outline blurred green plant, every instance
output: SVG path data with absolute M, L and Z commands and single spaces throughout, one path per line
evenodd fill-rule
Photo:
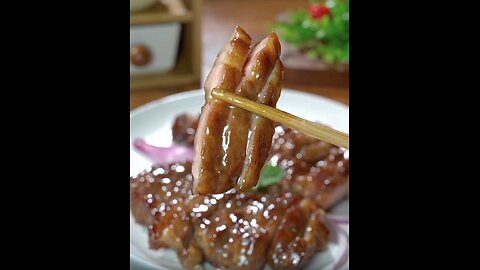
M 295 47 L 301 52 L 312 58 L 318 58 L 328 63 L 348 63 L 349 59 L 349 0 L 310 0 L 311 4 L 308 10 L 304 8 L 294 11 L 288 12 L 288 19 L 285 21 L 279 21 L 273 24 L 272 29 L 278 34 L 281 39 Z

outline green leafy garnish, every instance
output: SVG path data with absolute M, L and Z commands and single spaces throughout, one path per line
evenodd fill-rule
M 278 183 L 282 178 L 285 174 L 285 170 L 277 166 L 273 166 L 268 164 L 265 164 L 261 171 L 259 179 L 256 186 L 251 189 L 255 191 L 256 191 L 262 188 Z
M 271 29 L 276 32 L 282 40 L 290 44 L 309 57 L 321 59 L 325 62 L 330 63 L 349 63 L 349 0 L 311 0 L 312 5 L 308 8 L 302 8 L 298 10 L 291 10 L 288 14 L 288 20 L 277 21 Z

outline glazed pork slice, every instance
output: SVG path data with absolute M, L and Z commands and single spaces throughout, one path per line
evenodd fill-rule
M 201 114 L 195 137 L 195 156 L 192 171 L 195 178 L 194 188 L 194 192 L 202 195 L 225 192 L 233 186 L 229 182 L 220 172 L 223 170 L 224 164 L 221 162 L 226 154 L 226 148 L 223 141 L 224 128 L 228 125 L 229 115 L 231 110 L 231 106 L 225 102 L 214 99 L 210 96 L 211 89 L 219 87 L 226 91 L 234 93 L 243 77 L 243 67 L 247 59 L 249 52 L 251 43 L 251 39 L 243 29 L 237 26 L 234 33 L 219 54 L 205 82 L 205 103 L 201 110 Z
M 214 212 L 219 205 L 226 205 L 224 201 L 233 195 L 227 194 L 222 194 L 207 196 L 194 196 L 192 193 L 193 177 L 191 173 L 191 162 L 186 162 L 160 166 L 154 166 L 149 170 L 145 170 L 130 179 L 131 208 L 132 213 L 138 223 L 148 226 L 149 246 L 152 250 L 167 247 L 177 250 L 177 255 L 184 268 L 191 269 L 203 262 L 203 252 L 192 239 L 194 232 L 202 218 Z
M 218 206 L 223 206 L 230 195 L 226 195 L 198 196 L 193 196 L 181 201 L 174 201 L 170 208 L 165 208 L 155 214 L 153 222 L 149 227 L 149 240 L 150 248 L 155 249 L 163 247 L 169 247 L 175 249 L 179 260 L 185 269 L 192 269 L 204 262 L 204 253 L 197 242 L 193 240 L 194 232 L 199 230 L 201 221 L 207 216 L 215 212 Z
M 250 123 L 249 136 L 246 151 L 246 157 L 243 168 L 237 187 L 238 191 L 245 191 L 253 187 L 257 184 L 261 170 L 265 162 L 269 156 L 272 143 L 272 139 L 275 129 L 275 122 L 261 116 L 250 114 Z M 281 61 L 277 60 L 268 82 L 259 94 L 256 102 L 275 107 L 280 95 L 280 91 L 282 87 L 283 67 Z
M 267 119 L 255 115 L 243 109 L 234 107 L 230 112 L 228 124 L 225 128 L 224 135 L 225 146 L 227 150 L 222 162 L 224 165 L 220 173 L 222 178 L 227 178 L 228 185 L 224 188 L 228 190 L 235 187 L 239 191 L 245 191 L 256 185 L 260 171 L 268 156 L 271 145 L 274 128 L 274 123 Z M 267 105 L 275 106 L 280 94 L 283 68 L 278 58 L 280 54 L 280 45 L 276 33 L 272 33 L 260 42 L 254 47 L 244 68 L 244 77 L 237 90 L 236 94 Z
M 205 86 L 206 103 L 203 108 L 195 138 L 195 156 L 193 168 L 194 180 L 194 192 L 202 195 L 222 193 L 234 188 L 240 191 L 245 191 L 256 185 L 261 170 L 269 155 L 274 129 L 274 123 L 267 119 L 254 115 L 248 111 L 230 106 L 222 106 L 221 119 L 208 108 L 219 102 L 209 97 L 212 89 L 217 87 L 254 101 L 275 107 L 280 95 L 283 72 L 283 68 L 279 59 L 280 53 L 280 44 L 277 35 L 273 32 L 254 47 L 248 57 L 242 71 L 243 76 L 234 91 L 230 88 L 225 88 L 218 82 L 218 78 L 225 78 L 224 74 L 218 72 L 218 65 L 222 65 L 221 59 L 228 59 L 222 55 L 229 50 L 223 49 L 207 79 Z M 225 46 L 231 47 L 231 42 Z M 215 140 L 209 138 L 215 136 Z
M 131 212 L 137 222 L 144 225 L 148 225 L 152 224 L 154 215 L 162 209 L 170 208 L 171 203 L 173 200 L 181 202 L 191 196 L 192 179 L 191 170 L 191 163 L 175 163 L 168 166 L 153 166 L 148 170 L 141 171 L 136 177 L 130 177 L 130 194 Z
M 325 249 L 330 234 L 328 229 L 324 222 L 325 213 L 321 208 L 317 208 L 313 201 L 309 198 L 305 198 L 298 203 L 288 208 L 282 218 L 273 236 L 267 252 L 267 263 L 273 269 L 302 269 L 306 264 L 310 258 L 314 256 L 316 252 Z
M 299 194 L 280 189 L 280 186 L 274 185 L 260 192 L 237 193 L 228 199 L 211 214 L 204 217 L 199 225 L 195 226 L 194 241 L 203 252 L 205 259 L 219 269 L 244 270 L 262 269 L 267 262 L 273 269 L 301 269 L 316 252 L 325 249 L 329 236 L 329 232 L 324 222 L 324 211 L 316 206 L 310 198 L 304 198 Z
M 269 245 L 278 225 L 287 209 L 299 201 L 298 196 L 294 196 L 290 193 L 286 193 L 278 190 L 278 187 L 272 186 L 272 189 L 267 189 L 262 192 L 257 192 L 237 193 L 225 202 L 227 203 L 210 215 L 204 218 L 195 232 L 195 241 L 201 248 L 204 252 L 206 259 L 216 267 L 222 269 L 242 270 L 261 269 L 264 265 L 266 261 L 266 256 Z
M 349 165 L 349 161 L 348 150 L 337 147 L 288 128 L 277 126 L 272 149 L 272 154 L 270 161 L 285 169 L 287 175 L 282 180 L 280 184 L 286 189 L 302 194 L 305 197 L 311 198 L 317 206 L 324 209 L 328 209 L 343 199 L 348 195 Z

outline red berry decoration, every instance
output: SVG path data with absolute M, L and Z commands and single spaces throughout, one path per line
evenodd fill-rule
M 309 7 L 309 12 L 312 19 L 317 20 L 321 19 L 322 17 L 326 15 L 330 15 L 331 17 L 331 14 L 329 10 L 325 5 L 321 4 L 314 4 Z

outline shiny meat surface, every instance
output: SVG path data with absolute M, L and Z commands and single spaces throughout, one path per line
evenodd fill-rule
M 223 146 L 223 132 L 228 123 L 231 106 L 224 102 L 211 98 L 210 93 L 214 87 L 219 87 L 225 91 L 234 93 L 243 76 L 243 67 L 247 59 L 249 52 L 251 43 L 251 39 L 241 27 L 236 27 L 235 31 L 218 56 L 205 82 L 205 103 L 201 110 L 201 113 L 195 137 L 195 156 L 192 171 L 195 178 L 194 187 L 195 192 L 203 195 L 208 194 L 225 192 L 233 187 L 231 179 L 225 178 L 226 174 L 220 173 L 226 169 L 224 165 L 218 161 L 223 161 L 226 154 L 226 150 Z
M 226 201 L 226 205 L 203 220 L 195 234 L 195 239 L 204 251 L 207 260 L 217 267 L 232 269 L 261 269 L 266 261 L 266 255 L 272 239 L 279 223 L 283 217 L 284 212 L 298 202 L 298 197 L 273 188 L 265 191 L 265 193 L 250 192 L 246 193 L 238 193 Z
M 250 118 L 247 125 L 250 124 L 248 141 L 246 147 L 246 158 L 243 165 L 243 169 L 236 187 L 238 191 L 245 191 L 255 186 L 258 181 L 260 172 L 270 153 L 270 149 L 272 144 L 272 139 L 274 132 L 275 122 L 260 116 L 252 114 L 239 108 L 234 109 L 240 111 L 245 114 L 248 114 Z M 259 95 L 257 102 L 267 105 L 275 107 L 280 95 L 282 77 L 283 75 L 283 67 L 280 61 L 277 60 L 266 86 Z
M 131 211 L 137 222 L 146 225 L 152 224 L 154 215 L 163 207 L 169 207 L 169 203 L 174 199 L 182 200 L 190 196 L 192 179 L 190 162 L 185 164 L 173 164 L 170 166 L 153 166 L 150 171 L 145 170 L 139 173 L 137 177 L 130 179 L 130 193 Z
M 258 191 L 238 192 L 205 196 L 192 194 L 193 178 L 191 171 L 191 163 L 179 163 L 150 169 L 142 172 L 136 177 L 131 178 L 131 208 L 136 221 L 149 226 L 149 244 L 152 249 L 167 247 L 175 249 L 179 259 L 185 269 L 192 269 L 206 261 L 221 269 L 260 269 L 266 264 L 275 269 L 300 269 L 306 265 L 316 252 L 325 248 L 330 234 L 324 222 L 324 211 L 346 196 L 348 192 L 348 152 L 304 135 L 292 130 L 277 126 L 269 162 L 285 169 L 287 173 L 280 183 L 269 186 Z M 178 133 L 177 137 L 188 138 Z M 185 115 L 178 117 L 185 119 Z
M 176 163 L 165 166 L 154 166 L 150 169 L 142 171 L 137 176 L 130 179 L 131 211 L 137 222 L 149 227 L 149 242 L 150 248 L 155 249 L 166 247 L 174 248 L 180 260 L 186 269 L 190 268 L 203 262 L 203 254 L 192 240 L 195 225 L 199 223 L 199 219 L 211 214 L 220 203 L 216 203 L 223 197 L 227 198 L 232 195 L 192 196 L 193 177 L 191 173 L 191 162 Z
M 250 40 L 244 31 L 237 27 L 235 33 L 219 54 L 215 63 L 207 78 L 205 85 L 206 104 L 203 106 L 195 139 L 195 157 L 193 165 L 194 185 L 194 192 L 202 195 L 223 193 L 233 188 L 239 191 L 245 191 L 256 185 L 261 170 L 268 157 L 274 131 L 274 122 L 239 108 L 234 107 L 210 97 L 211 90 L 217 87 L 263 104 L 275 107 L 279 97 L 282 85 L 283 68 L 279 59 L 280 53 L 280 43 L 274 32 L 261 41 L 249 52 L 245 44 L 249 44 Z
M 280 184 L 285 188 L 302 194 L 303 196 L 312 198 L 316 205 L 322 208 L 327 209 L 345 197 L 348 193 L 348 185 L 349 165 L 348 152 L 340 148 L 321 141 L 288 128 L 277 126 L 272 149 L 271 163 L 276 164 L 285 169 L 287 174 Z
M 305 266 L 309 259 L 318 251 L 324 249 L 327 243 L 329 234 L 328 229 L 324 223 L 324 212 L 321 208 L 317 208 L 313 201 L 309 198 L 305 198 L 299 203 L 287 209 L 274 235 L 267 254 L 268 264 L 274 269 L 300 269 Z

